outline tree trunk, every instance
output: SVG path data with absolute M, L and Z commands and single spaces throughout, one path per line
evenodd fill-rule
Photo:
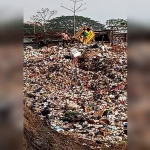
M 35 33 L 35 22 L 34 24 L 34 35 Z
M 76 17 L 74 12 L 74 35 L 75 35 L 76 25 L 76 18 L 75 17 Z
M 74 35 L 75 35 L 76 23 L 76 17 L 75 19 L 76 15 L 75 12 L 76 14 L 76 0 L 75 0 L 74 5 Z

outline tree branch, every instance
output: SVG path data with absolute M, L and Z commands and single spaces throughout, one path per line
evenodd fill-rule
M 73 12 L 73 10 L 69 9 L 70 8 L 64 7 L 62 4 L 61 7 L 70 11 Z
M 51 17 L 58 12 L 54 10 L 55 11 L 48 12 L 51 13 L 49 17 L 48 16 L 48 21 L 50 18 Z
M 84 1 L 82 0 L 77 0 L 79 1 L 75 1 L 77 2 Z
M 38 11 L 37 13 L 39 13 L 37 14 L 41 16 L 38 16 L 38 17 L 42 16 L 41 17 L 43 20 L 44 18 L 42 14 L 42 12 Z
M 88 9 L 86 8 L 76 11 L 77 12 L 82 11 Z
M 45 19 L 48 13 L 48 10 L 46 10 L 44 14 L 44 17 Z
M 74 11 L 76 11 L 81 8 L 83 4 L 81 2 L 81 5 Z
M 73 7 L 70 6 L 72 10 L 74 10 Z
M 87 3 L 82 4 L 81 2 L 81 4 L 75 11 L 79 10 L 82 6 L 86 4 Z
M 69 0 L 75 3 L 76 1 L 76 3 L 84 0 L 77 0 L 79 1 L 75 0 Z

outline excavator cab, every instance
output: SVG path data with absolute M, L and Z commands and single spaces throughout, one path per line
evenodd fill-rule
M 85 31 L 84 27 L 80 29 L 79 30 L 73 37 L 75 39 L 83 43 L 84 44 L 89 44 L 94 40 L 95 36 L 95 34 L 93 30 L 89 28 L 86 29 L 86 34 L 87 34 L 85 39 L 84 33 Z

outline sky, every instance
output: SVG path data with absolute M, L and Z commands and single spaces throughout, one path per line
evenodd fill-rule
M 127 3 L 128 8 L 127 6 L 127 8 L 128 20 L 135 23 L 139 25 L 143 25 L 142 26 L 150 28 L 150 8 L 149 10 L 150 6 L 150 0 L 128 0 Z
M 82 16 L 90 18 L 93 20 L 98 21 L 101 23 L 105 24 L 106 22 L 106 20 L 115 18 L 116 19 L 118 18 L 123 19 L 127 19 L 127 0 L 84 0 L 82 1 L 77 3 L 77 6 L 80 6 L 81 3 L 87 3 L 81 8 L 86 8 L 86 10 L 78 12 L 77 14 L 78 16 Z M 52 18 L 69 15 L 69 16 L 73 15 L 73 13 L 59 6 L 61 6 L 61 4 L 70 8 L 70 6 L 73 6 L 73 2 L 69 0 L 24 0 L 24 5 L 23 3 L 24 9 L 24 22 L 29 21 L 30 21 L 30 17 L 37 14 L 37 11 L 40 11 L 42 7 L 43 8 L 48 8 L 51 10 L 57 10 L 57 14 L 52 17 Z

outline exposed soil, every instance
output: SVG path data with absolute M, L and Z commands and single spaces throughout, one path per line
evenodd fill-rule
M 81 144 L 85 143 L 91 146 L 92 145 L 98 145 L 102 148 L 96 148 L 93 150 L 127 150 L 127 145 L 126 143 L 122 143 L 115 145 L 110 146 L 112 147 L 107 148 L 102 144 L 98 144 L 86 141 L 82 139 L 76 139 L 72 137 L 69 135 L 64 135 L 55 131 L 56 130 L 51 129 L 48 125 L 43 122 L 45 121 L 41 121 L 39 117 L 26 107 L 24 109 L 24 134 L 23 141 L 24 141 L 23 145 L 23 149 L 26 150 L 92 150 L 89 146 Z

